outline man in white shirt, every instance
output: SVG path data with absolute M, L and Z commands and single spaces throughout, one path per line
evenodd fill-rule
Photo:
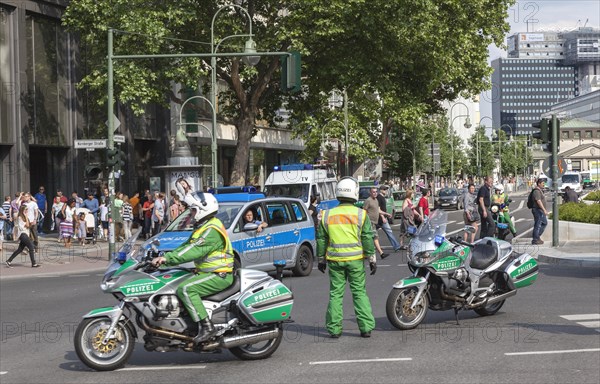
M 24 200 L 22 204 L 26 205 L 28 209 L 27 210 L 27 216 L 31 224 L 30 228 L 30 236 L 33 243 L 38 252 L 38 242 L 37 221 L 39 214 L 39 209 L 37 203 L 30 193 L 28 191 L 24 196 Z

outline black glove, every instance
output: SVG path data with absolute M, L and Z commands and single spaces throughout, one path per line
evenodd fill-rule
M 377 265 L 376 262 L 370 262 L 369 265 L 371 271 L 370 275 L 374 275 L 375 274 L 377 269 Z
M 327 266 L 326 262 L 319 262 L 318 265 L 318 270 L 322 272 L 323 273 L 325 273 L 326 267 Z

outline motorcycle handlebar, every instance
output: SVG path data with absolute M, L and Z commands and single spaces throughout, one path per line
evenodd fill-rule
M 454 237 L 450 237 L 448 240 L 454 243 L 467 246 L 472 248 L 473 246 L 474 248 L 474 244 L 467 242 L 462 240 L 462 237 L 458 236 L 452 236 Z

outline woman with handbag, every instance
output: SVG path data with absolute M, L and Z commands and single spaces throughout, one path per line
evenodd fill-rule
M 65 219 L 62 212 L 62 208 L 65 203 L 61 202 L 60 197 L 56 196 L 54 199 L 52 207 L 52 220 L 53 222 L 51 227 L 53 231 L 55 228 L 59 234 L 58 241 L 61 242 L 62 238 L 60 234 L 60 223 Z
M 464 196 L 463 203 L 464 201 L 464 210 L 463 214 L 465 225 L 469 225 L 475 227 L 475 232 L 471 233 L 465 232 L 465 240 L 471 243 L 473 243 L 475 240 L 479 225 L 480 217 L 477 206 L 477 201 L 474 184 L 469 184 Z
M 32 225 L 36 225 L 30 222 L 27 216 L 27 212 L 28 208 L 26 205 L 21 205 L 16 220 L 15 226 L 19 228 L 19 246 L 5 263 L 10 268 L 15 257 L 19 254 L 26 248 L 28 248 L 28 252 L 31 260 L 32 267 L 36 268 L 41 266 L 37 263 L 35 259 L 35 247 L 29 235 L 29 232 Z

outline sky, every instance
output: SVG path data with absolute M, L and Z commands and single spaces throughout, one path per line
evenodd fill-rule
M 511 30 L 507 37 L 518 32 L 540 32 L 544 30 L 568 30 L 583 26 L 600 28 L 600 0 L 537 0 L 533 1 L 519 0 L 509 9 L 507 20 L 510 24 Z M 491 116 L 490 92 L 482 94 L 480 98 L 480 116 Z M 489 46 L 489 62 L 499 57 L 506 57 L 506 51 L 494 46 Z

